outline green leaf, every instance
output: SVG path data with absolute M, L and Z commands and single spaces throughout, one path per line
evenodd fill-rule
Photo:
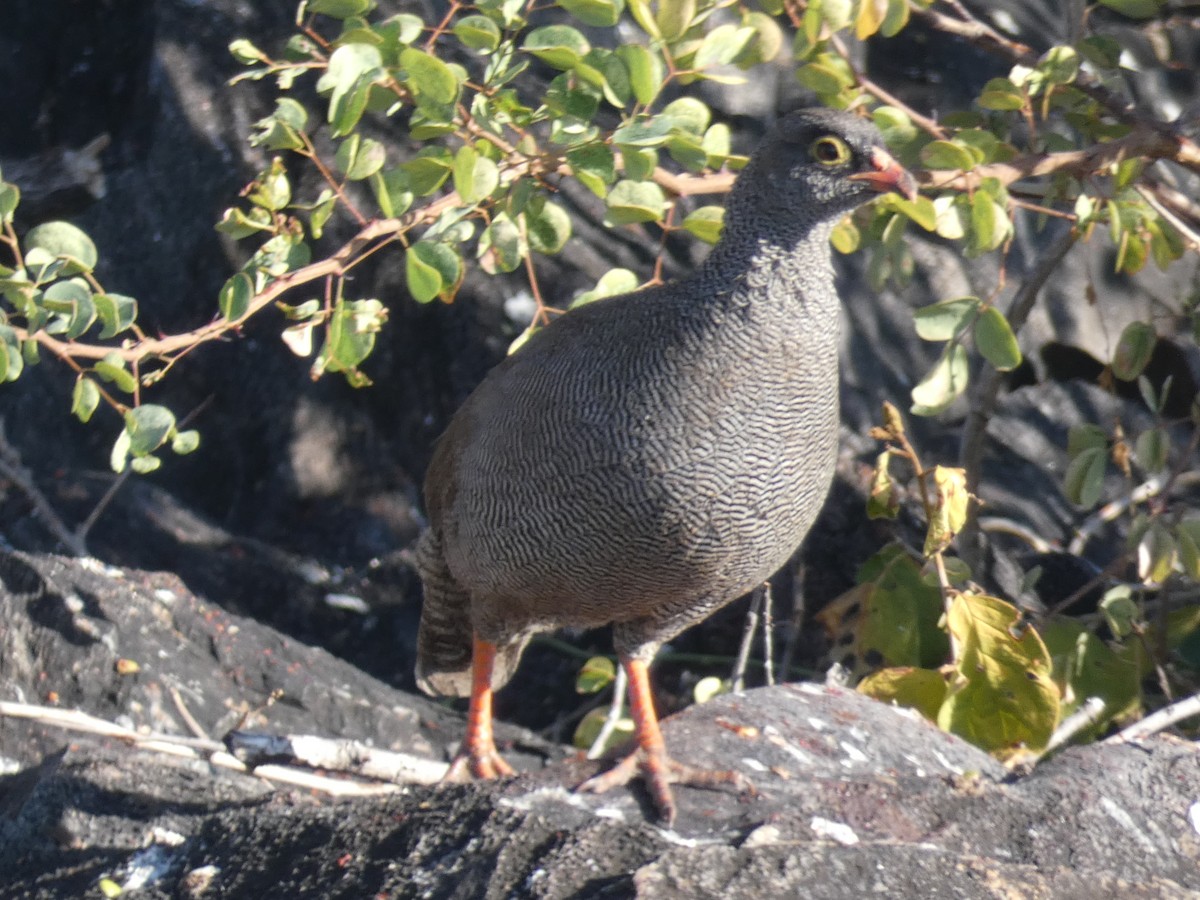
M 174 414 L 167 408 L 154 404 L 144 404 L 128 411 L 125 415 L 125 423 L 126 431 L 129 435 L 129 453 L 135 456 L 144 456 L 153 452 L 165 443 L 175 430 L 176 422 Z
M 982 191 L 977 191 L 971 199 L 971 248 L 976 251 L 989 251 L 997 248 L 1009 238 L 1012 232 L 1012 224 L 1005 207 L 998 203 Z
M 131 467 L 137 474 L 148 474 L 160 468 L 161 464 L 161 460 L 157 457 L 150 454 L 142 456 L 135 456 L 130 462 Z
M 607 200 L 608 210 L 605 217 L 606 222 L 611 225 L 619 225 L 657 221 L 663 216 L 666 200 L 662 190 L 655 182 L 623 180 L 616 183 L 610 192 Z
M 885 703 L 916 710 L 931 721 L 936 722 L 939 710 L 944 702 L 947 690 L 946 680 L 941 672 L 931 669 L 908 667 L 890 667 L 869 675 L 857 685 L 857 691 Z
M 354 129 L 366 107 L 370 85 L 382 72 L 383 61 L 379 49 L 373 45 L 361 43 L 347 43 L 336 48 L 330 56 L 326 70 L 317 83 L 317 90 L 322 94 L 329 93 L 328 121 L 332 126 L 333 137 L 344 137 Z
M 134 298 L 119 294 L 105 293 L 92 295 L 92 300 L 95 306 L 97 315 L 104 325 L 98 337 L 108 339 L 130 328 L 136 320 L 138 308 Z
M 284 165 L 280 157 L 275 157 L 267 170 L 261 172 L 248 196 L 249 200 L 257 206 L 270 212 L 276 212 L 285 208 L 291 202 L 291 185 Z
M 406 70 L 407 76 L 405 82 L 413 93 L 418 103 L 423 105 L 429 103 L 441 106 L 450 105 L 457 101 L 460 90 L 460 84 L 451 67 L 437 57 L 412 47 L 402 50 L 399 59 L 400 65 Z
M 572 308 L 603 298 L 630 293 L 638 288 L 638 278 L 632 271 L 622 268 L 616 268 L 605 273 L 598 281 L 596 285 L 592 290 L 581 293 L 570 303 Z
M 494 52 L 499 46 L 501 39 L 501 32 L 498 26 L 490 19 L 482 15 L 469 15 L 457 21 L 453 28 L 453 32 L 464 45 L 472 49 L 486 53 Z
M 538 252 L 548 255 L 556 254 L 562 249 L 571 234 L 571 217 L 557 204 L 547 201 L 542 204 L 531 203 L 525 213 L 527 234 L 530 247 Z
M 1137 560 L 1139 577 L 1147 584 L 1162 584 L 1170 575 L 1174 567 L 1177 554 L 1175 542 L 1169 530 L 1160 521 L 1154 520 L 1137 545 Z
M 334 18 L 343 20 L 355 16 L 359 16 L 371 9 L 375 5 L 371 0 L 307 0 L 306 8 L 309 13 L 322 14 Z
M 239 272 L 228 279 L 221 288 L 218 299 L 219 307 L 221 314 L 227 321 L 234 322 L 241 320 L 248 312 L 251 300 L 254 294 L 254 285 L 250 276 L 243 272 Z
M 63 274 L 71 274 L 82 271 L 91 272 L 99 259 L 95 245 L 87 234 L 72 224 L 60 221 L 52 221 L 37 226 L 29 230 L 25 237 L 24 244 L 27 249 L 37 248 L 45 251 L 52 256 L 69 261 Z
M 935 140 L 924 146 L 920 153 L 921 162 L 929 169 L 940 170 L 958 170 L 967 171 L 974 168 L 977 162 L 975 156 L 961 144 L 945 140 Z
M 9 183 L 0 183 L 0 224 L 11 223 L 14 213 L 19 204 L 20 198 L 20 191 L 17 186 Z
M 1068 84 L 1074 81 L 1079 71 L 1079 55 L 1075 49 L 1069 46 L 1055 46 L 1045 53 L 1037 66 L 1051 84 Z
M 1025 95 L 1013 82 L 1006 78 L 993 78 L 986 83 L 976 102 L 985 109 L 1000 111 L 1013 111 L 1022 109 L 1025 104 Z
M 1200 581 L 1200 519 L 1185 519 L 1176 525 L 1176 536 L 1180 553 L 1180 560 L 1188 576 L 1195 581 Z
M 839 646 L 859 660 L 877 660 L 880 666 L 911 666 L 936 667 L 944 661 L 949 649 L 946 634 L 937 626 L 943 611 L 940 589 L 922 580 L 920 566 L 897 544 L 886 546 L 863 565 L 858 575 L 859 584 L 821 610 L 815 617 L 830 634 L 840 634 Z M 845 632 L 848 627 L 850 640 L 847 644 Z
M 665 117 L 659 116 L 654 118 L 644 119 L 624 126 L 613 132 L 612 139 L 613 143 L 623 148 L 628 147 L 640 148 L 661 146 L 674 131 L 674 123 Z
M 1153 326 L 1147 322 L 1135 321 L 1128 324 L 1121 333 L 1111 366 L 1114 376 L 1123 381 L 1134 381 L 1141 374 L 1151 359 L 1157 340 L 1157 336 Z
M 25 362 L 21 347 L 15 331 L 7 325 L 0 325 L 0 382 L 8 382 L 15 381 L 23 371 Z
M 1041 636 L 1052 658 L 1053 675 L 1063 699 L 1062 714 L 1064 718 L 1081 706 L 1086 699 L 1095 697 L 1103 701 L 1104 709 L 1099 719 L 1077 737 L 1076 742 L 1086 742 L 1104 733 L 1110 721 L 1123 719 L 1137 712 L 1140 707 L 1140 674 L 1136 656 L 1127 652 L 1118 653 L 1079 622 L 1065 617 L 1053 617 L 1040 627 Z
M 982 355 L 999 371 L 1010 371 L 1020 364 L 1022 357 L 1016 338 L 1005 316 L 993 306 L 987 306 L 981 312 L 975 324 L 974 335 L 976 346 Z
M 964 332 L 971 322 L 976 312 L 981 307 L 981 301 L 973 296 L 943 301 L 917 309 L 914 314 L 914 320 L 917 333 L 922 339 L 930 341 L 944 341 L 949 340 Z
M 400 216 L 410 208 L 414 198 L 410 185 L 409 173 L 402 169 L 396 168 L 377 173 L 369 180 L 381 212 L 387 217 Z M 314 233 L 314 237 L 320 236 Z
M 566 10 L 577 19 L 587 25 L 597 27 L 610 27 L 616 24 L 625 7 L 624 0 L 558 0 L 557 5 Z
M 110 452 L 110 465 L 113 471 L 119 473 L 124 471 L 128 462 L 130 443 L 130 431 L 125 427 L 118 435 Z
M 731 63 L 744 51 L 757 34 L 753 29 L 727 22 L 712 29 L 706 33 L 694 57 L 693 67 L 698 70 L 703 70 L 712 66 L 727 65 Z
M 499 171 L 495 162 L 479 153 L 471 146 L 465 145 L 457 151 L 452 171 L 455 189 L 464 203 L 468 205 L 474 205 L 489 197 L 499 184 Z
M 251 144 L 273 150 L 287 149 L 292 150 L 304 148 L 305 144 L 300 135 L 307 126 L 308 114 L 304 107 L 294 99 L 285 97 L 276 99 L 276 109 L 273 114 L 255 123 L 256 132 L 251 138 Z
M 436 297 L 447 299 L 453 296 L 462 278 L 462 263 L 457 253 L 443 242 L 419 241 L 409 247 L 406 253 L 406 277 L 409 290 L 415 300 L 425 304 Z
M 77 378 L 73 390 L 71 411 L 81 422 L 88 423 L 98 407 L 101 397 L 99 389 L 94 380 L 82 375 Z
M 912 389 L 911 394 L 913 401 L 911 410 L 914 414 L 924 416 L 935 415 L 948 407 L 967 387 L 969 371 L 966 350 L 959 344 L 951 344 L 947 348 L 933 368 L 919 384 Z
M 1099 0 L 1100 4 L 1130 18 L 1137 19 L 1148 19 L 1158 15 L 1165 5 L 1166 0 Z
M 708 244 L 715 244 L 723 231 L 724 207 L 710 205 L 701 207 L 688 214 L 682 222 L 682 227 L 696 237 Z
M 481 234 L 478 247 L 478 257 L 482 268 L 489 274 L 500 272 L 512 272 L 519 266 L 524 257 L 526 250 L 519 228 L 507 214 L 499 213 Z
M 453 158 L 441 147 L 424 149 L 414 158 L 398 167 L 408 179 L 408 189 L 418 196 L 426 196 L 438 190 L 451 174 L 453 169 Z
M 335 156 L 335 165 L 351 181 L 364 180 L 380 170 L 386 161 L 386 151 L 381 143 L 371 138 L 364 138 L 357 132 L 351 134 L 339 146 Z
M 262 62 L 269 62 L 269 58 L 248 39 L 236 39 L 228 45 L 228 50 L 236 60 L 244 65 L 252 65 Z
M 200 435 L 198 431 L 194 430 L 177 431 L 172 440 L 172 450 L 178 455 L 185 455 L 195 451 L 199 447 L 200 441 Z
M 762 63 L 771 62 L 779 57 L 784 41 L 784 34 L 775 18 L 763 12 L 753 11 L 743 16 L 742 25 L 754 33 L 752 39 L 734 61 L 741 68 L 746 69 Z
M 1087 447 L 1079 452 L 1069 463 L 1064 479 L 1064 490 L 1068 499 L 1073 503 L 1087 509 L 1092 508 L 1100 498 L 1104 484 L 1104 477 L 1107 461 L 1107 451 L 1105 447 Z
M 572 737 L 572 745 L 581 750 L 589 750 L 601 733 L 607 719 L 608 711 L 602 708 L 597 708 L 589 711 L 581 720 Z M 634 725 L 631 718 L 624 716 L 616 721 L 609 738 L 601 748 L 605 752 L 627 744 L 633 735 Z
M 1166 467 L 1170 446 L 1170 439 L 1165 429 L 1160 426 L 1148 430 L 1140 434 L 1135 443 L 1135 454 L 1139 465 L 1148 473 L 1157 473 L 1163 471 Z
M 580 670 L 577 676 L 575 689 L 578 694 L 594 694 L 607 687 L 614 682 L 616 675 L 616 669 L 612 660 L 606 657 L 591 657 Z
M 846 215 L 841 218 L 834 228 L 831 234 L 831 242 L 836 250 L 843 254 L 849 254 L 855 252 L 861 244 L 862 234 L 850 215 Z
M 567 150 L 567 159 L 576 178 L 593 193 L 602 200 L 606 197 L 609 185 L 615 180 L 615 159 L 612 149 L 606 144 L 597 141 Z
M 574 27 L 563 25 L 550 25 L 537 28 L 528 34 L 521 49 L 535 56 L 554 68 L 566 71 L 577 67 L 591 48 L 585 37 Z
M 1108 446 L 1108 437 L 1106 432 L 1099 426 L 1092 423 L 1079 423 L 1070 427 L 1068 434 L 1068 444 L 1067 451 L 1069 459 L 1074 459 L 1078 454 L 1087 449 L 1097 448 L 1106 451 Z
M 114 384 L 117 389 L 128 394 L 133 394 L 137 387 L 136 378 L 125 368 L 125 362 L 115 353 L 111 353 L 94 364 L 93 369 L 97 375 L 105 381 Z
M 327 371 L 344 373 L 352 387 L 367 386 L 371 381 L 358 370 L 358 366 L 368 357 L 374 348 L 376 337 L 387 317 L 387 310 L 376 298 L 352 301 L 338 300 L 327 323 L 325 342 L 312 368 L 313 378 L 318 377 Z M 413 245 L 410 252 L 418 245 Z
M 669 125 L 690 132 L 698 137 L 703 135 L 711 121 L 711 111 L 707 105 L 701 101 L 690 97 L 681 97 L 669 103 L 655 120 L 661 119 L 666 121 Z
M 937 719 L 939 726 L 1004 759 L 1045 749 L 1059 719 L 1059 694 L 1053 682 L 1049 652 L 1035 630 L 1022 624 L 1020 611 L 1006 602 L 984 595 L 962 593 L 955 595 L 945 619 L 959 649 L 959 657 L 955 662 L 955 675 Z
M 659 0 L 654 21 L 657 29 L 662 38 L 669 44 L 674 42 L 683 36 L 692 25 L 696 15 L 697 4 L 695 0 Z
M 52 334 L 63 334 L 67 340 L 74 340 L 88 330 L 96 319 L 97 314 L 89 285 L 81 279 L 73 278 L 68 280 L 56 282 L 48 287 L 44 293 L 43 304 L 48 311 L 54 314 L 54 318 L 46 327 L 46 331 Z
M 614 51 L 617 56 L 625 65 L 629 71 L 631 88 L 638 103 L 646 107 L 654 101 L 662 87 L 666 73 L 665 65 L 660 54 L 640 44 L 623 44 Z

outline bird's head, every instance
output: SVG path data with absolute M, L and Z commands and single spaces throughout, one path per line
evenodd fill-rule
M 751 163 L 739 178 L 748 200 L 760 208 L 770 209 L 777 215 L 829 221 L 858 206 L 877 193 L 894 191 L 912 200 L 916 195 L 916 181 L 889 153 L 878 130 L 870 123 L 847 112 L 817 108 L 793 112 L 779 120 L 752 157 Z

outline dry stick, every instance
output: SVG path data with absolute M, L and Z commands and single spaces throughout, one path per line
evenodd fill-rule
M 397 792 L 397 780 L 428 784 L 438 781 L 448 767 L 444 764 L 406 754 L 370 748 L 353 741 L 340 741 L 300 735 L 290 735 L 283 738 L 294 757 L 325 768 L 333 768 L 340 761 L 340 769 L 361 773 L 366 777 L 387 779 L 387 783 L 372 784 L 325 777 L 287 766 L 274 764 L 250 767 L 234 756 L 218 741 L 154 733 L 142 733 L 76 710 L 0 701 L 0 716 L 31 720 L 48 726 L 125 741 L 141 749 L 184 758 L 203 759 L 216 766 L 274 781 L 322 791 L 334 796 L 367 796 Z
M 998 370 L 989 369 L 976 391 L 964 432 L 960 452 L 960 464 L 966 471 L 968 492 L 978 494 L 987 427 L 994 410 L 1005 375 Z M 1078 236 L 1073 229 L 1067 229 L 1039 259 L 1014 296 L 1008 314 L 1008 320 L 1014 333 L 1019 333 L 1030 313 L 1042 288 L 1076 242 Z M 979 525 L 975 516 L 971 516 L 961 534 L 959 546 L 968 565 L 977 571 L 979 562 L 977 552 L 979 537 Z
M 1047 756 L 1065 744 L 1080 732 L 1096 723 L 1107 708 L 1105 702 L 1099 697 L 1092 696 L 1085 699 L 1079 708 L 1062 721 L 1053 733 L 1041 756 Z
M 1182 720 L 1200 715 L 1200 692 L 1162 709 L 1125 728 L 1116 735 L 1106 739 L 1103 743 L 1118 743 L 1141 740 L 1165 729 Z
M 607 743 L 623 715 L 625 698 L 627 686 L 627 676 L 623 666 L 617 666 L 616 677 L 613 684 L 613 695 L 608 712 L 600 730 L 587 753 L 587 758 L 592 760 L 598 759 L 604 754 Z
M 773 598 L 771 582 L 766 580 L 763 585 L 762 620 L 763 654 L 763 664 L 765 684 L 773 687 L 775 680 L 773 662 L 773 643 L 772 639 L 774 627 L 772 610 L 773 604 Z
M 744 689 L 745 673 L 748 662 L 752 640 L 758 625 L 763 599 L 763 589 L 762 585 L 754 590 L 746 617 L 743 633 L 731 678 L 731 690 L 738 693 Z

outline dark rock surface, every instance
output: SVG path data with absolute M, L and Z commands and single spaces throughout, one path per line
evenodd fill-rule
M 0 878 L 6 899 L 95 896 L 103 877 L 123 886 L 147 879 L 135 897 L 395 897 L 696 898 L 918 896 L 1182 897 L 1200 893 L 1200 751 L 1190 743 L 1166 738 L 1072 749 L 1016 780 L 991 758 L 916 717 L 839 688 L 791 684 L 720 697 L 665 721 L 667 744 L 691 764 L 736 769 L 754 780 L 755 795 L 679 787 L 679 823 L 673 832 L 654 826 L 639 786 L 596 797 L 569 792 L 597 767 L 503 725 L 499 743 L 525 773 L 506 782 L 460 786 L 407 786 L 390 795 L 341 801 L 212 765 L 205 756 L 185 758 L 0 716 L 0 754 L 8 775 L 0 778 Z M 440 758 L 460 723 L 440 707 L 382 685 L 337 659 L 195 599 L 172 576 L 108 569 L 92 562 L 9 554 L 0 558 L 1 683 L 32 703 L 56 693 L 60 703 L 142 731 L 188 735 L 182 706 L 207 734 L 220 738 L 229 727 L 356 738 L 384 748 Z M 136 674 L 119 674 L 121 658 L 140 663 Z

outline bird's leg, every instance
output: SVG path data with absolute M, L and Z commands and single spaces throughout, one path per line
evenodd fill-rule
M 654 708 L 647 665 L 644 661 L 622 655 L 621 663 L 627 674 L 631 715 L 634 721 L 636 749 L 613 768 L 584 782 L 577 790 L 600 793 L 616 786 L 626 784 L 640 773 L 655 807 L 668 826 L 674 822 L 676 810 L 670 783 L 681 783 L 704 787 L 733 785 L 742 790 L 753 790 L 748 780 L 737 772 L 699 769 L 680 764 L 668 756 Z
M 462 781 L 472 777 L 482 779 L 513 775 L 515 771 L 500 755 L 495 747 L 492 720 L 492 675 L 497 645 L 474 636 L 472 658 L 472 685 L 464 741 L 442 781 Z

